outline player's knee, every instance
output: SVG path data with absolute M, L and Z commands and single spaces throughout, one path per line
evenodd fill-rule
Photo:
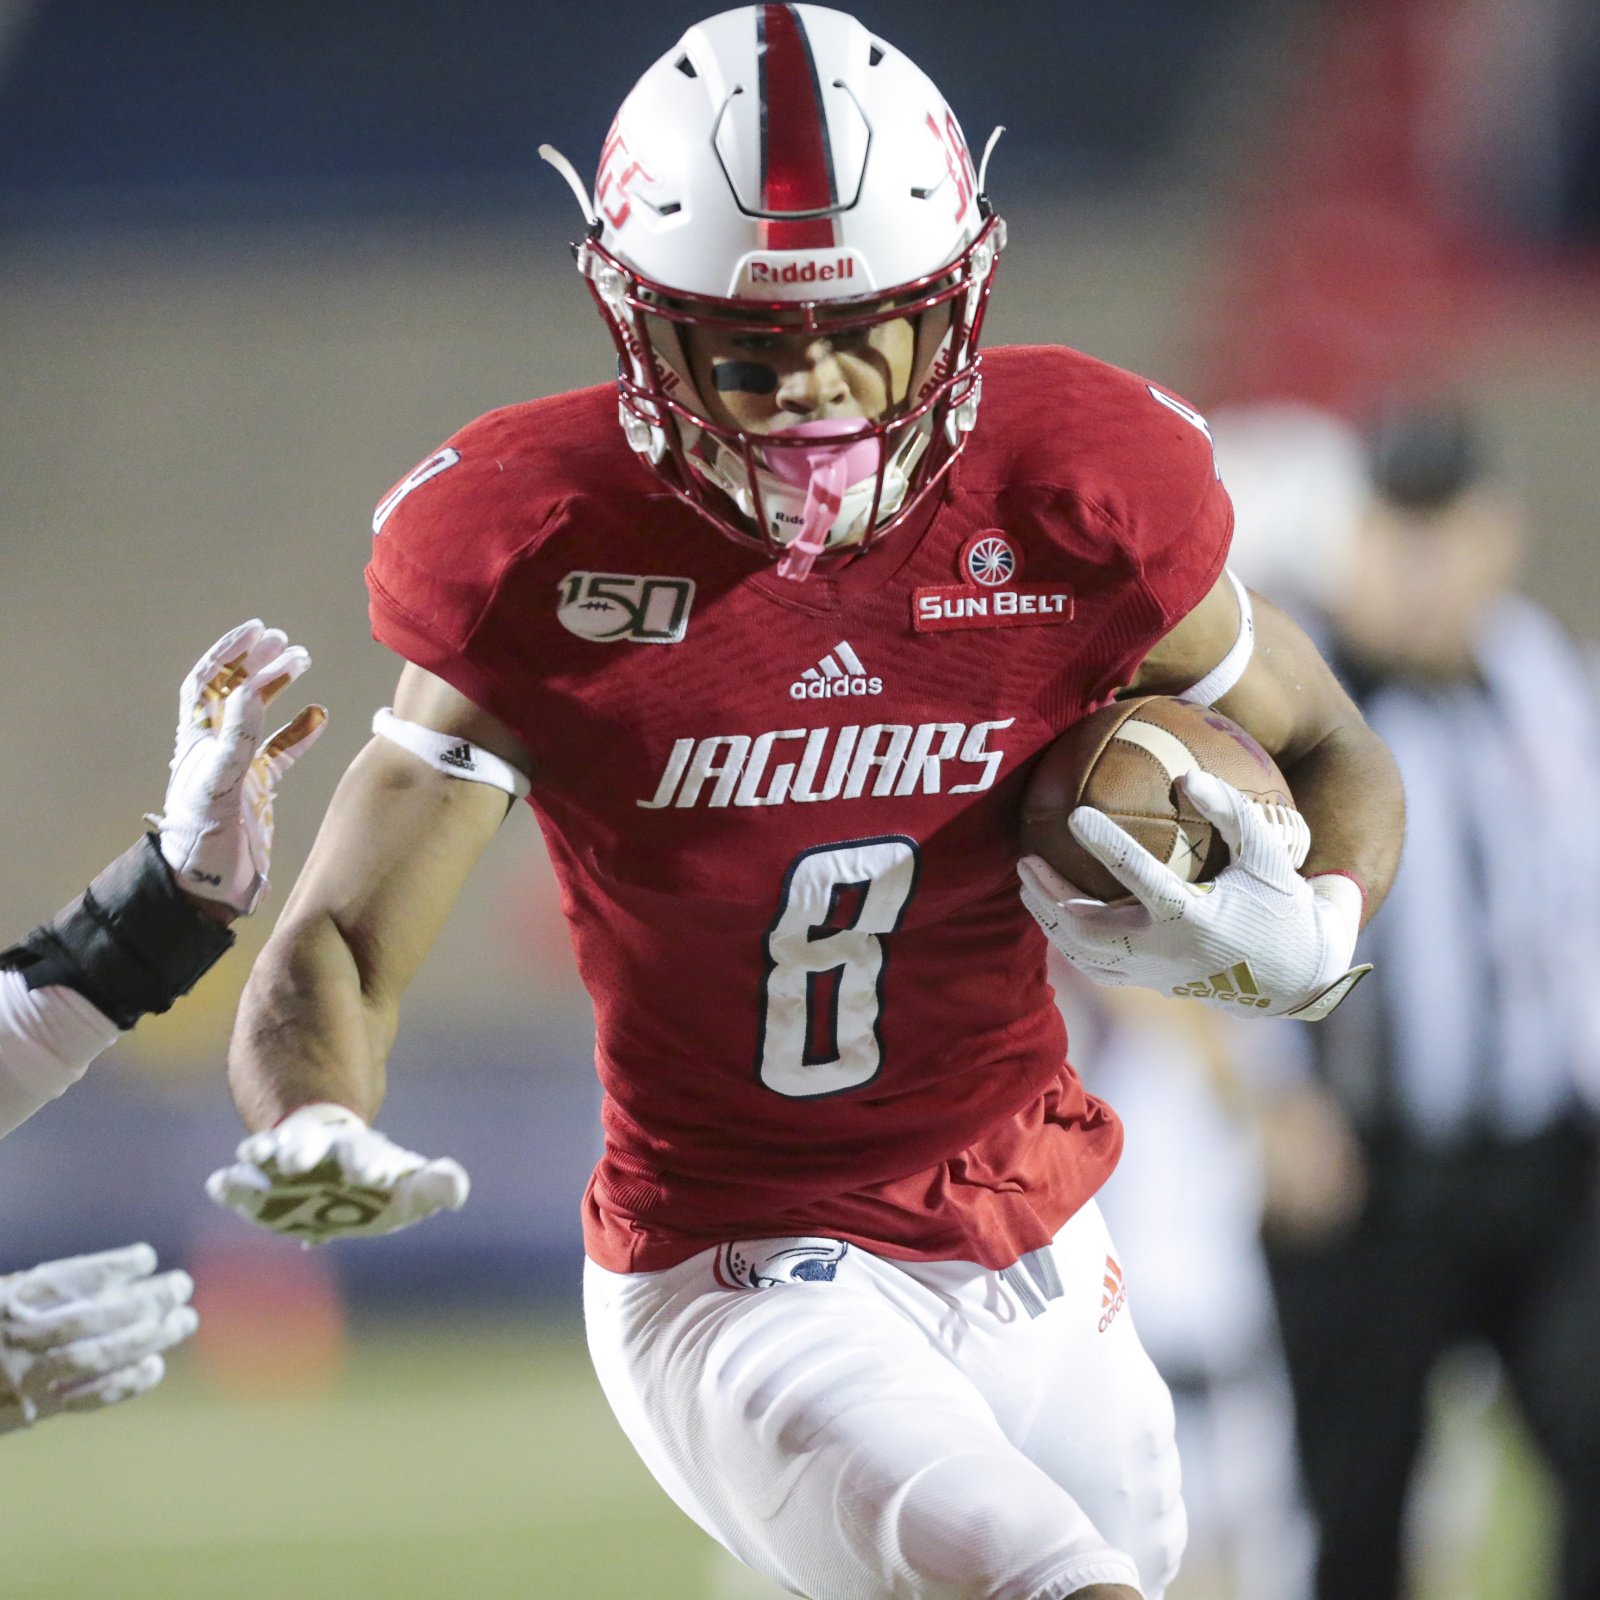
M 1152 1520 L 1149 1549 L 1136 1555 L 1143 1590 L 1146 1596 L 1160 1596 L 1176 1577 L 1187 1542 L 1187 1513 L 1180 1494 L 1174 1493 L 1171 1499 Z
M 1187 1515 L 1181 1492 L 1181 1468 L 1171 1425 L 1153 1428 L 1147 1442 L 1149 1448 L 1137 1475 L 1128 1522 L 1132 1532 L 1126 1538 L 1139 1569 L 1142 1589 L 1147 1596 L 1160 1596 L 1175 1577 L 1188 1539 Z M 1165 1409 L 1170 1415 L 1170 1402 Z
M 992 1454 L 963 1452 L 923 1469 L 899 1487 L 885 1528 L 897 1550 L 897 1563 L 913 1577 L 914 1592 L 949 1600 L 1032 1600 L 1040 1573 L 1060 1570 L 1106 1552 L 1107 1544 L 1074 1501 L 1041 1474 L 1006 1472 Z

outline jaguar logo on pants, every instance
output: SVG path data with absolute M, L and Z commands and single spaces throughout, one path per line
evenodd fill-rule
M 717 1280 L 725 1288 L 763 1289 L 791 1283 L 832 1282 L 848 1248 L 844 1242 L 825 1238 L 793 1237 L 724 1243 L 718 1250 L 715 1266 Z

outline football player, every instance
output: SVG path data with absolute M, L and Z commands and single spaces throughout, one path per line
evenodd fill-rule
M 217 1200 L 304 1240 L 385 1231 L 464 1197 L 464 1173 L 395 1146 L 373 1127 L 402 992 L 511 799 L 532 793 L 596 1012 L 606 1148 L 584 1199 L 586 1316 L 596 1369 L 624 1430 L 675 1502 L 740 1559 L 809 1598 L 1159 1596 L 1175 1570 L 1184 1530 L 1169 1398 L 1139 1344 L 1095 1194 L 1119 1155 L 1118 1121 L 1078 1083 L 1045 974 L 1046 935 L 1098 982 L 1193 990 L 1252 1015 L 1323 1015 L 1349 986 L 1356 927 L 1387 889 L 1401 841 L 1401 803 L 1392 763 L 1300 632 L 1225 574 L 1231 517 L 1202 417 L 1167 390 L 1062 347 L 976 350 L 1004 234 L 952 111 L 909 59 L 845 14 L 764 3 L 692 27 L 627 96 L 605 144 L 592 197 L 555 151 L 589 219 L 576 260 L 620 355 L 617 382 L 499 411 L 468 425 L 379 503 L 369 581 L 375 634 L 407 660 L 394 700 L 340 786 L 308 866 L 249 980 L 231 1049 L 231 1082 L 251 1135 L 210 1187 Z M 1033 757 L 1087 712 L 1128 687 L 1220 705 L 1270 748 L 1294 785 L 1312 840 L 1284 840 L 1228 786 L 1194 773 L 1186 794 L 1233 845 L 1233 865 L 1193 888 L 1097 811 L 1077 814 L 1079 836 L 1131 890 L 1128 903 L 1089 903 L 1036 859 L 1017 890 L 1016 810 Z
M 263 729 L 266 705 L 310 665 L 309 654 L 257 619 L 227 632 L 183 680 L 176 744 L 163 813 L 139 842 L 105 869 L 76 901 L 0 956 L 0 1137 L 81 1078 L 91 1061 L 144 1014 L 167 1011 L 235 941 L 227 924 L 254 910 L 267 888 L 276 782 L 321 732 L 326 712 L 310 706 L 268 739 Z M 195 1331 L 191 1279 L 182 1270 L 155 1275 L 156 1255 L 147 1243 L 44 1264 L 0 1278 L 0 1434 L 62 1412 L 95 1410 L 146 1391 L 165 1375 L 161 1352 Z

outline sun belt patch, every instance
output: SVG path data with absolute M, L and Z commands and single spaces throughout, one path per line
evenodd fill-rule
M 915 632 L 925 632 L 1023 626 L 1070 622 L 1074 613 L 1071 587 L 1063 583 L 1020 583 L 1021 557 L 1015 545 L 1001 528 L 985 528 L 968 537 L 957 556 L 957 584 L 918 587 L 912 593 L 912 625 Z

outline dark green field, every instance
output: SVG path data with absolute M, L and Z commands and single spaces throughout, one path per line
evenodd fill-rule
M 575 1330 L 498 1325 L 452 1331 L 431 1327 L 371 1335 L 354 1342 L 336 1395 L 322 1401 L 255 1403 L 224 1399 L 181 1357 L 161 1389 L 110 1414 L 57 1420 L 0 1447 L 3 1593 L 11 1600 L 414 1600 L 705 1600 L 726 1584 L 710 1542 L 657 1490 L 609 1415 Z
M 335 1392 L 317 1401 L 249 1401 L 222 1395 L 181 1352 L 165 1385 L 149 1397 L 93 1418 L 66 1418 L 0 1442 L 0 1588 L 6 1600 L 763 1600 L 781 1593 L 721 1554 L 656 1488 L 616 1426 L 597 1388 L 577 1328 L 538 1322 L 391 1326 L 353 1339 Z M 1548 1490 L 1509 1419 L 1498 1408 L 1457 1427 L 1454 1455 L 1478 1462 L 1480 1528 L 1443 1542 L 1454 1547 L 1420 1585 L 1417 1600 L 1536 1600 L 1548 1590 Z M 1224 1600 L 1217 1576 L 1190 1572 L 1173 1587 L 1169 1600 Z

